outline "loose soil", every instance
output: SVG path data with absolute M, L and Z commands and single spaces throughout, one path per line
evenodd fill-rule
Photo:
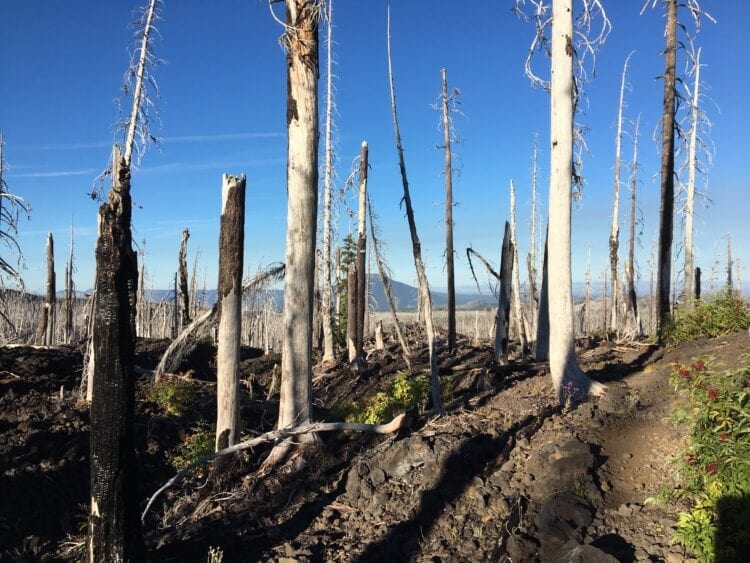
M 670 462 L 683 448 L 685 430 L 665 420 L 679 400 L 667 381 L 673 362 L 713 354 L 730 369 L 750 347 L 747 331 L 722 338 L 690 342 L 667 352 L 645 344 L 589 343 L 579 351 L 579 362 L 592 377 L 608 385 L 606 397 L 569 408 L 556 406 L 546 365 L 518 363 L 495 367 L 491 349 L 462 342 L 454 353 L 440 352 L 440 377 L 452 379 L 452 392 L 443 418 L 419 412 L 407 413 L 408 424 L 394 436 L 342 433 L 321 435 L 317 446 L 307 451 L 305 462 L 264 473 L 259 470 L 269 445 L 240 458 L 220 480 L 204 470 L 187 477 L 159 498 L 145 520 L 144 533 L 150 561 L 206 561 L 209 548 L 220 548 L 224 561 L 630 561 L 692 561 L 692 555 L 671 541 L 681 505 L 645 503 L 676 483 L 675 466 Z M 0 561 L 75 561 L 81 556 L 89 486 L 88 411 L 77 399 L 82 369 L 81 351 L 74 347 L 4 347 L 0 355 Z M 199 399 L 189 413 L 174 417 L 146 398 L 152 370 L 169 342 L 148 340 L 138 342 L 137 448 L 141 504 L 175 472 L 169 461 L 174 450 L 201 422 L 210 424 L 215 414 L 215 350 L 202 345 L 180 368 L 199 388 Z M 315 371 L 315 418 L 331 420 L 345 403 L 360 402 L 385 389 L 404 364 L 394 344 L 387 352 L 370 354 L 367 368 L 356 374 L 341 365 Z M 253 435 L 274 428 L 279 396 L 270 391 L 281 358 L 244 348 L 240 374 L 244 382 L 241 411 L 244 432 Z M 426 352 L 411 361 L 415 371 L 426 369 Z

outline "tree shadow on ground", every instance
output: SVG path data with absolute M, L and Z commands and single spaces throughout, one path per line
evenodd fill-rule
M 585 371 L 586 375 L 591 378 L 604 384 L 615 381 L 621 381 L 638 372 L 643 370 L 647 365 L 661 358 L 663 354 L 663 349 L 655 345 L 649 345 L 643 352 L 630 362 L 620 362 L 612 364 L 607 364 L 600 368 Z
M 750 494 L 746 493 L 739 495 L 729 495 L 721 497 L 717 503 L 718 524 L 714 539 L 715 562 L 720 563 L 729 563 L 741 561 L 747 561 L 750 553 Z
M 618 534 L 610 533 L 597 538 L 590 544 L 606 553 L 613 556 L 621 563 L 630 563 L 636 561 L 635 554 L 635 547 Z
M 386 561 L 397 562 L 411 560 L 413 553 L 418 547 L 419 538 L 427 536 L 435 525 L 444 508 L 463 495 L 474 478 L 483 472 L 490 463 L 501 458 L 506 459 L 514 446 L 517 435 L 523 432 L 528 436 L 534 433 L 555 411 L 549 407 L 537 416 L 530 415 L 512 425 L 510 429 L 498 436 L 487 434 L 479 434 L 464 441 L 445 461 L 441 479 L 433 488 L 422 492 L 418 509 L 412 518 L 393 527 L 384 538 L 369 545 L 357 560 L 361 563 Z
M 238 481 L 241 474 L 250 474 L 240 466 L 233 467 L 233 474 L 225 478 L 224 485 L 227 490 L 224 502 L 215 498 L 221 495 L 221 491 L 207 489 L 199 495 L 207 500 L 213 495 L 216 511 L 192 522 L 186 519 L 179 529 L 168 530 L 166 534 L 151 534 L 149 540 L 151 561 L 203 562 L 210 547 L 220 545 L 224 557 L 231 561 L 265 561 L 264 554 L 295 538 L 310 526 L 333 501 L 344 492 L 345 480 L 341 480 L 334 486 L 327 488 L 328 476 L 346 468 L 351 460 L 345 455 L 324 472 L 276 472 L 260 477 L 257 483 L 248 490 L 239 485 L 233 491 L 229 491 L 230 483 Z M 315 457 L 309 461 L 308 469 L 321 462 L 320 458 Z M 284 520 L 277 518 L 281 512 L 285 514 Z M 270 480 L 274 483 L 271 489 L 266 486 Z M 320 456 L 331 455 L 319 451 Z M 201 502 L 193 502 L 197 508 Z

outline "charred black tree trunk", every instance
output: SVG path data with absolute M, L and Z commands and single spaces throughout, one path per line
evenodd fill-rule
M 137 504 L 137 484 L 133 422 L 135 393 L 133 360 L 135 327 L 132 312 L 135 307 L 138 271 L 136 254 L 132 250 L 131 223 L 130 173 L 116 146 L 113 153 L 113 185 L 108 202 L 102 205 L 99 212 L 99 234 L 96 247 L 96 290 L 94 307 L 93 340 L 95 362 L 92 401 L 90 411 L 91 500 L 87 557 L 90 563 L 105 561 L 143 561 L 144 550 Z
M 509 327 L 511 299 L 512 253 L 511 235 L 509 223 L 506 220 L 505 225 L 501 254 L 500 278 L 498 306 L 496 317 L 495 360 L 499 365 L 506 365 L 508 361 Z
M 357 371 L 360 367 L 360 357 L 358 351 L 358 306 L 358 277 L 359 279 L 356 262 L 349 267 L 347 281 L 347 340 L 348 356 L 351 369 Z
M 446 259 L 448 306 L 448 351 L 454 351 L 456 344 L 456 321 L 454 259 L 453 236 L 453 222 L 452 213 L 453 209 L 452 176 L 452 163 L 451 140 L 449 112 L 449 101 L 447 83 L 447 69 L 441 69 L 442 85 L 442 110 L 444 134 L 445 156 L 445 181 L 446 199 L 445 203 L 446 209 L 445 223 L 446 227 Z
M 548 255 L 547 246 L 548 230 L 545 239 L 542 273 L 542 282 L 539 301 L 535 353 L 535 359 L 538 361 L 548 361 L 549 357 L 549 333 L 550 329 L 548 289 Z
M 674 162 L 676 90 L 676 44 L 677 22 L 677 0 L 667 0 L 667 12 L 664 87 L 662 126 L 661 183 L 660 218 L 658 250 L 656 299 L 657 317 L 657 339 L 661 344 L 663 337 L 663 330 L 670 312 L 671 255 L 672 251 L 674 205 Z
M 184 229 L 182 233 L 182 239 L 178 259 L 178 276 L 179 294 L 180 300 L 179 304 L 180 308 L 180 322 L 181 328 L 187 327 L 192 321 L 190 317 L 190 299 L 186 258 L 187 252 L 187 244 L 190 234 L 188 229 Z
M 701 298 L 701 270 L 700 266 L 695 268 L 694 291 L 694 299 L 697 303 Z

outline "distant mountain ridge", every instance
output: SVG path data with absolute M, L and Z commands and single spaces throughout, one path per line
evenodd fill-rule
M 496 306 L 497 300 L 488 289 L 485 293 L 473 292 L 467 292 L 465 287 L 462 292 L 456 294 L 456 308 L 473 310 L 474 309 Z M 418 291 L 416 287 L 391 279 L 391 286 L 397 310 L 402 311 L 415 310 Z M 388 306 L 383 286 L 378 275 L 370 275 L 370 303 L 373 311 L 388 311 Z M 163 300 L 170 302 L 174 300 L 174 289 L 146 290 L 146 298 L 153 302 L 159 302 Z M 436 308 L 447 308 L 447 292 L 431 288 L 433 304 Z M 217 291 L 214 289 L 197 292 L 199 299 L 203 302 L 213 305 L 217 299 Z M 574 300 L 579 301 L 585 299 L 586 284 L 582 282 L 573 282 L 573 294 Z M 270 289 L 269 293 L 273 299 L 275 308 L 280 310 L 283 304 L 283 289 Z M 649 295 L 649 285 L 647 281 L 642 280 L 636 283 L 636 293 L 640 298 Z M 591 283 L 591 299 L 598 299 L 602 297 L 602 282 Z M 90 296 L 91 289 L 81 291 L 76 289 L 76 297 L 81 298 Z M 743 293 L 747 299 L 750 294 L 750 282 L 744 284 Z M 64 291 L 57 291 L 58 299 L 64 295 Z M 707 295 L 714 292 L 705 291 Z
M 416 309 L 417 295 L 417 288 L 399 281 L 391 280 L 391 290 L 398 310 L 405 311 Z M 488 292 L 487 294 L 471 293 L 456 294 L 456 306 L 460 308 L 467 308 L 482 307 L 494 304 L 497 300 Z M 383 285 L 379 276 L 371 275 L 369 279 L 370 293 L 370 303 L 374 311 L 388 311 L 388 306 Z M 153 290 L 145 292 L 147 299 L 156 302 L 164 300 L 169 302 L 174 300 L 174 290 Z M 438 308 L 447 307 L 447 293 L 433 290 L 432 295 L 433 305 Z M 217 301 L 217 293 L 215 289 L 198 292 L 198 298 L 202 301 L 212 305 Z M 275 308 L 280 309 L 283 303 L 283 289 L 270 289 L 269 294 L 273 297 Z

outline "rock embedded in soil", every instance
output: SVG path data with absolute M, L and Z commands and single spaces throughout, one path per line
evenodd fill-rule
M 558 491 L 571 491 L 580 492 L 590 499 L 597 499 L 601 496 L 599 490 L 594 482 L 591 473 L 597 463 L 589 445 L 576 438 L 570 438 L 558 443 L 550 443 L 532 451 L 525 465 L 525 473 L 534 477 L 529 483 L 529 493 L 536 501 L 541 501 Z

